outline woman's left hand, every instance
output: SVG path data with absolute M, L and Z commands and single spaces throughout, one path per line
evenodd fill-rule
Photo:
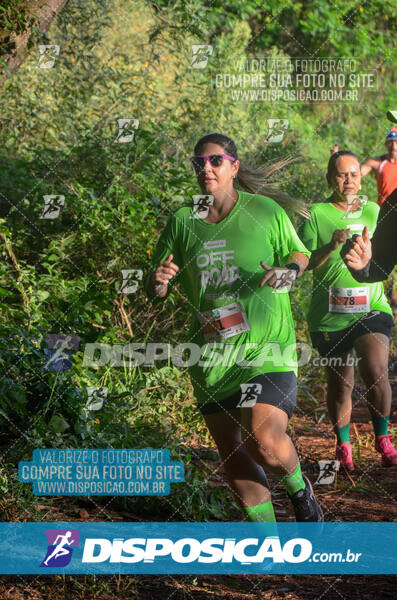
M 278 276 L 277 271 L 280 271 L 280 267 L 271 267 L 267 265 L 261 261 L 260 264 L 264 270 L 268 271 L 261 280 L 259 286 L 259 287 L 263 287 L 266 282 L 268 285 L 277 289 L 281 289 L 293 283 L 296 277 L 296 271 L 293 270 L 291 271 L 287 269 L 285 271 L 289 276 L 285 282 L 280 282 Z

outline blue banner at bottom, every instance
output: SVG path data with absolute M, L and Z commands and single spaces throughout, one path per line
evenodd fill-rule
M 397 523 L 260 523 L 178 523 L 174 522 L 118 523 L 47 522 L 43 523 L 0 523 L 0 574 L 209 574 L 397 574 Z

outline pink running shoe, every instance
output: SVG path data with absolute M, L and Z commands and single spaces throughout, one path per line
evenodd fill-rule
M 336 453 L 337 459 L 346 470 L 350 472 L 354 470 L 354 466 L 352 458 L 352 445 L 348 442 L 343 442 L 342 444 L 338 445 L 336 449 Z M 397 452 L 396 455 L 397 457 Z
M 376 436 L 375 445 L 376 450 L 381 453 L 382 457 L 382 465 L 386 467 L 391 467 L 397 465 L 397 452 L 393 445 L 391 441 L 392 435 L 388 434 L 389 435 L 380 435 Z

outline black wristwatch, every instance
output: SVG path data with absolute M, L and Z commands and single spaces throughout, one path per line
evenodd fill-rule
M 287 268 L 291 270 L 295 270 L 296 272 L 296 276 L 298 276 L 301 270 L 298 264 L 296 263 L 290 263 L 286 265 L 286 269 Z

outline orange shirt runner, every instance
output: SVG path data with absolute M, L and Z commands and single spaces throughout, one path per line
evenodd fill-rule
M 378 190 L 378 203 L 380 207 L 386 198 L 392 193 L 397 186 L 397 163 L 393 163 L 388 160 L 389 159 L 381 160 L 378 170 L 376 172 L 376 178 Z

